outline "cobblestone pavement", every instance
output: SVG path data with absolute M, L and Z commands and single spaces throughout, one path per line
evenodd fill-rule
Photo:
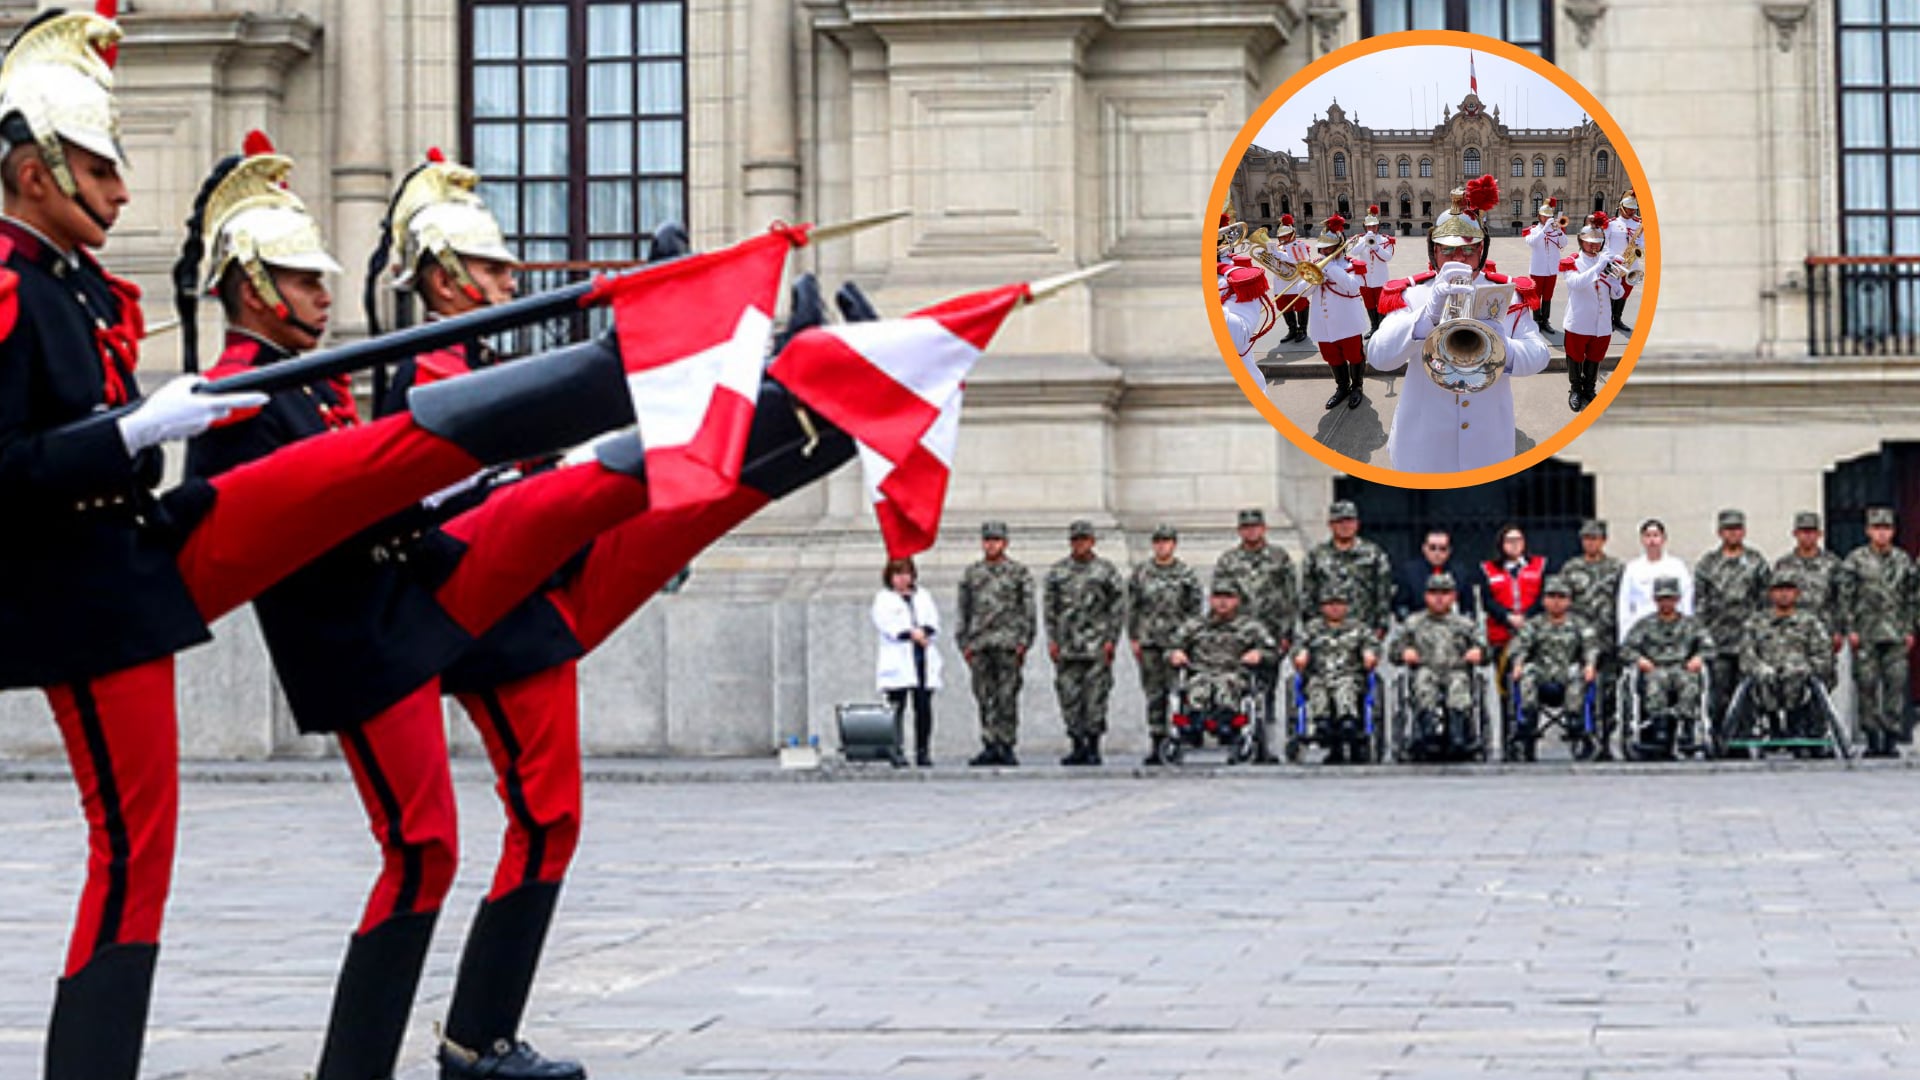
M 1026 769 L 998 778 L 951 768 L 868 783 L 735 783 L 781 776 L 765 765 L 708 771 L 611 765 L 589 787 L 590 824 L 529 1024 L 540 1047 L 585 1057 L 596 1078 L 1045 1078 L 1706 1077 L 1813 1080 L 1920 1075 L 1920 901 L 1913 770 L 1830 766 L 1486 769 L 1463 773 L 1303 770 L 1155 777 Z M 312 1066 L 334 966 L 375 866 L 350 787 L 332 765 L 283 770 L 199 768 L 185 788 L 182 854 L 145 1075 L 250 1080 L 299 1077 Z M 0 1077 L 36 1077 L 40 1036 L 74 890 L 81 836 L 69 788 L 14 773 L 0 787 L 5 872 L 0 878 Z M 470 855 L 425 978 L 400 1080 L 422 1080 L 463 928 L 485 878 L 498 818 L 483 775 L 466 762 L 459 783 Z

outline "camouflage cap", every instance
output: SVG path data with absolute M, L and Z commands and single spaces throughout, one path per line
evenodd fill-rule
M 1800 585 L 1799 575 L 1789 567 L 1780 567 L 1773 570 L 1769 583 L 1769 588 L 1789 587 L 1798 589 Z
M 1162 522 L 1153 530 L 1152 541 L 1178 541 L 1178 535 L 1176 527 L 1170 523 Z
M 1076 519 L 1070 524 L 1069 531 L 1070 540 L 1084 537 L 1091 538 L 1096 536 L 1095 528 L 1091 520 L 1085 519 Z
M 1875 525 L 1885 525 L 1890 526 L 1896 524 L 1894 510 L 1890 507 L 1873 507 L 1866 510 L 1866 524 L 1870 526 Z
M 1244 599 L 1244 594 L 1238 582 L 1230 577 L 1217 577 L 1213 579 L 1210 589 L 1211 595 L 1230 595 L 1240 599 Z
M 1744 528 L 1746 524 L 1746 519 L 1743 511 L 1736 509 L 1724 509 L 1719 512 L 1717 519 L 1717 526 L 1722 529 L 1729 528 Z
M 1239 526 L 1258 525 L 1265 525 L 1264 511 L 1259 508 L 1246 508 L 1239 511 L 1237 521 Z
M 1426 592 L 1447 591 L 1456 591 L 1456 581 L 1450 572 L 1439 572 L 1431 575 L 1427 580 L 1425 588 Z
M 1351 591 L 1346 582 L 1339 580 L 1335 580 L 1322 587 L 1317 600 L 1322 605 L 1330 603 L 1351 603 Z
M 1607 525 L 1604 520 L 1596 519 L 1587 519 L 1580 527 L 1579 534 L 1582 538 L 1591 537 L 1605 538 L 1609 535 Z
M 1005 540 L 1009 538 L 1009 532 L 1007 524 L 1003 521 L 995 520 L 990 520 L 983 523 L 981 527 L 981 539 L 992 539 Z
M 1556 574 L 1547 577 L 1543 585 L 1542 594 L 1549 595 L 1572 596 L 1572 591 L 1567 581 L 1561 576 Z
M 1359 517 L 1356 504 L 1350 500 L 1336 500 L 1329 505 L 1328 520 L 1333 521 L 1349 519 L 1355 519 Z
M 1813 529 L 1817 530 L 1821 528 L 1821 518 L 1817 512 L 1807 511 L 1796 512 L 1793 521 L 1794 530 L 1805 529 Z
M 1656 579 L 1653 585 L 1653 595 L 1656 599 L 1666 597 L 1680 598 L 1682 594 L 1681 583 L 1677 577 L 1668 576 Z

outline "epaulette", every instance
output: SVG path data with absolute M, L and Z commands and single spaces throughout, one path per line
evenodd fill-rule
M 1482 266 L 1482 272 L 1493 277 L 1497 265 L 1490 259 L 1485 261 Z
M 415 370 L 414 385 L 418 386 L 441 381 L 469 373 L 471 367 L 467 362 L 463 345 L 456 344 L 428 353 L 415 356 Z
M 1521 276 L 1511 279 L 1516 291 L 1516 300 L 1509 309 L 1509 313 L 1522 309 L 1538 310 L 1541 302 L 1541 297 L 1536 283 L 1531 276 Z
M 1492 272 L 1488 263 L 1488 268 L 1482 271 L 1487 280 L 1494 284 L 1508 284 L 1512 279 L 1506 276 Z
M 1577 268 L 1576 258 L 1572 256 L 1566 256 L 1560 261 L 1558 269 L 1560 273 L 1568 273 L 1575 272 Z
M 1362 259 L 1354 259 L 1350 261 L 1349 270 L 1353 275 L 1364 277 L 1367 271 L 1366 262 Z
M 1382 316 L 1407 306 L 1404 294 L 1405 289 L 1414 283 L 1413 279 L 1402 278 L 1391 280 L 1384 285 L 1376 308 Z

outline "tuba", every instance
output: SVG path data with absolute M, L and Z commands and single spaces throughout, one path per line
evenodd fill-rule
M 1298 278 L 1310 286 L 1318 286 L 1325 281 L 1325 267 L 1335 260 L 1344 256 L 1358 237 L 1354 237 L 1344 241 L 1330 254 L 1314 262 L 1300 264 L 1296 271 Z
M 1606 273 L 1623 279 L 1626 285 L 1637 287 L 1643 283 L 1645 275 L 1644 268 L 1638 265 L 1644 256 L 1643 248 L 1636 242 L 1626 250 L 1621 258 L 1613 261 Z
M 1480 286 L 1472 292 L 1449 297 L 1438 323 L 1424 342 L 1422 358 L 1429 377 L 1443 389 L 1453 393 L 1477 393 L 1494 385 L 1502 374 L 1506 361 L 1506 345 L 1503 338 L 1479 320 L 1483 317 L 1496 317 L 1504 314 L 1509 304 L 1512 286 Z

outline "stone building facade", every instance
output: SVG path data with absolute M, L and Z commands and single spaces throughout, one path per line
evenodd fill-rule
M 1449 205 L 1449 192 L 1475 177 L 1489 173 L 1498 180 L 1503 200 L 1490 217 L 1494 229 L 1516 234 L 1535 219 L 1535 209 L 1552 196 L 1571 215 L 1613 209 L 1630 184 L 1606 133 L 1590 119 L 1570 129 L 1514 129 L 1501 122 L 1497 104 L 1489 111 L 1471 91 L 1455 106 L 1444 106 L 1444 121 L 1426 130 L 1365 127 L 1333 98 L 1306 130 L 1307 156 L 1298 158 L 1288 151 L 1251 147 L 1233 176 L 1232 189 L 1237 216 L 1251 225 L 1272 227 L 1284 213 L 1303 223 L 1317 222 L 1335 213 L 1356 221 L 1370 204 L 1380 206 L 1382 226 L 1403 236 L 1422 235 Z
M 1230 541 L 1235 508 L 1264 505 L 1278 541 L 1297 551 L 1317 540 L 1334 477 L 1268 427 L 1243 399 L 1212 345 L 1193 255 L 1214 173 L 1243 121 L 1289 74 L 1386 20 L 1379 0 L 685 0 L 606 5 L 600 0 L 144 0 L 128 9 L 121 75 L 135 199 L 106 255 L 162 304 L 187 205 L 204 171 L 251 127 L 266 127 L 299 162 L 295 178 L 349 268 L 363 267 L 391 184 L 428 144 L 471 150 L 473 13 L 496 6 L 586 20 L 601 6 L 676 8 L 680 89 L 653 87 L 684 128 L 680 159 L 666 156 L 697 243 L 720 244 L 780 219 L 829 220 L 906 205 L 913 219 L 795 260 L 829 280 L 856 279 L 894 314 L 935 296 L 1116 259 L 1120 270 L 1015 318 L 971 380 L 943 539 L 922 561 L 922 580 L 948 609 L 982 517 L 1009 519 L 1015 555 L 1037 566 L 1063 555 L 1068 521 L 1094 518 L 1109 558 L 1141 558 L 1155 522 L 1179 524 L 1187 557 L 1205 567 Z M 1920 360 L 1911 341 L 1883 338 L 1875 355 L 1829 355 L 1809 348 L 1809 318 L 1833 303 L 1808 256 L 1841 254 L 1845 216 L 1865 245 L 1879 213 L 1898 237 L 1909 219 L 1873 203 L 1862 173 L 1842 179 L 1839 0 L 1539 0 L 1547 22 L 1537 47 L 1596 94 L 1633 140 L 1659 214 L 1660 295 L 1650 344 L 1620 399 L 1564 456 L 1590 477 L 1624 554 L 1628 521 L 1660 515 L 1689 559 L 1711 544 L 1714 507 L 1746 508 L 1756 544 L 1778 551 L 1794 510 L 1827 504 L 1850 461 L 1901 462 L 1920 433 Z M 850 469 L 760 517 L 698 561 L 687 589 L 654 603 L 584 668 L 586 746 L 609 753 L 763 753 L 790 736 L 832 735 L 832 705 L 874 697 L 867 607 L 883 557 L 858 475 Z M 256 634 L 242 613 L 182 661 L 183 742 L 190 757 L 258 757 L 327 752 L 290 732 Z M 0 751 L 19 757 L 58 752 L 43 701 L 0 694 Z M 1023 741 L 1037 755 L 1063 743 L 1043 659 L 1028 668 Z M 955 656 L 935 746 L 949 760 L 974 740 L 973 710 Z M 1122 751 L 1145 727 L 1124 651 L 1112 723 Z M 1883 111 L 1882 146 L 1920 145 L 1920 132 L 1885 129 L 1907 114 Z M 584 22 L 553 65 L 590 62 Z M 156 381 L 174 362 L 158 338 L 142 367 Z M 341 303 L 337 332 L 354 333 L 357 303 Z M 1329 192 L 1326 179 L 1301 177 L 1297 191 Z M 24 18 L 30 5 L 0 2 L 0 17 Z

